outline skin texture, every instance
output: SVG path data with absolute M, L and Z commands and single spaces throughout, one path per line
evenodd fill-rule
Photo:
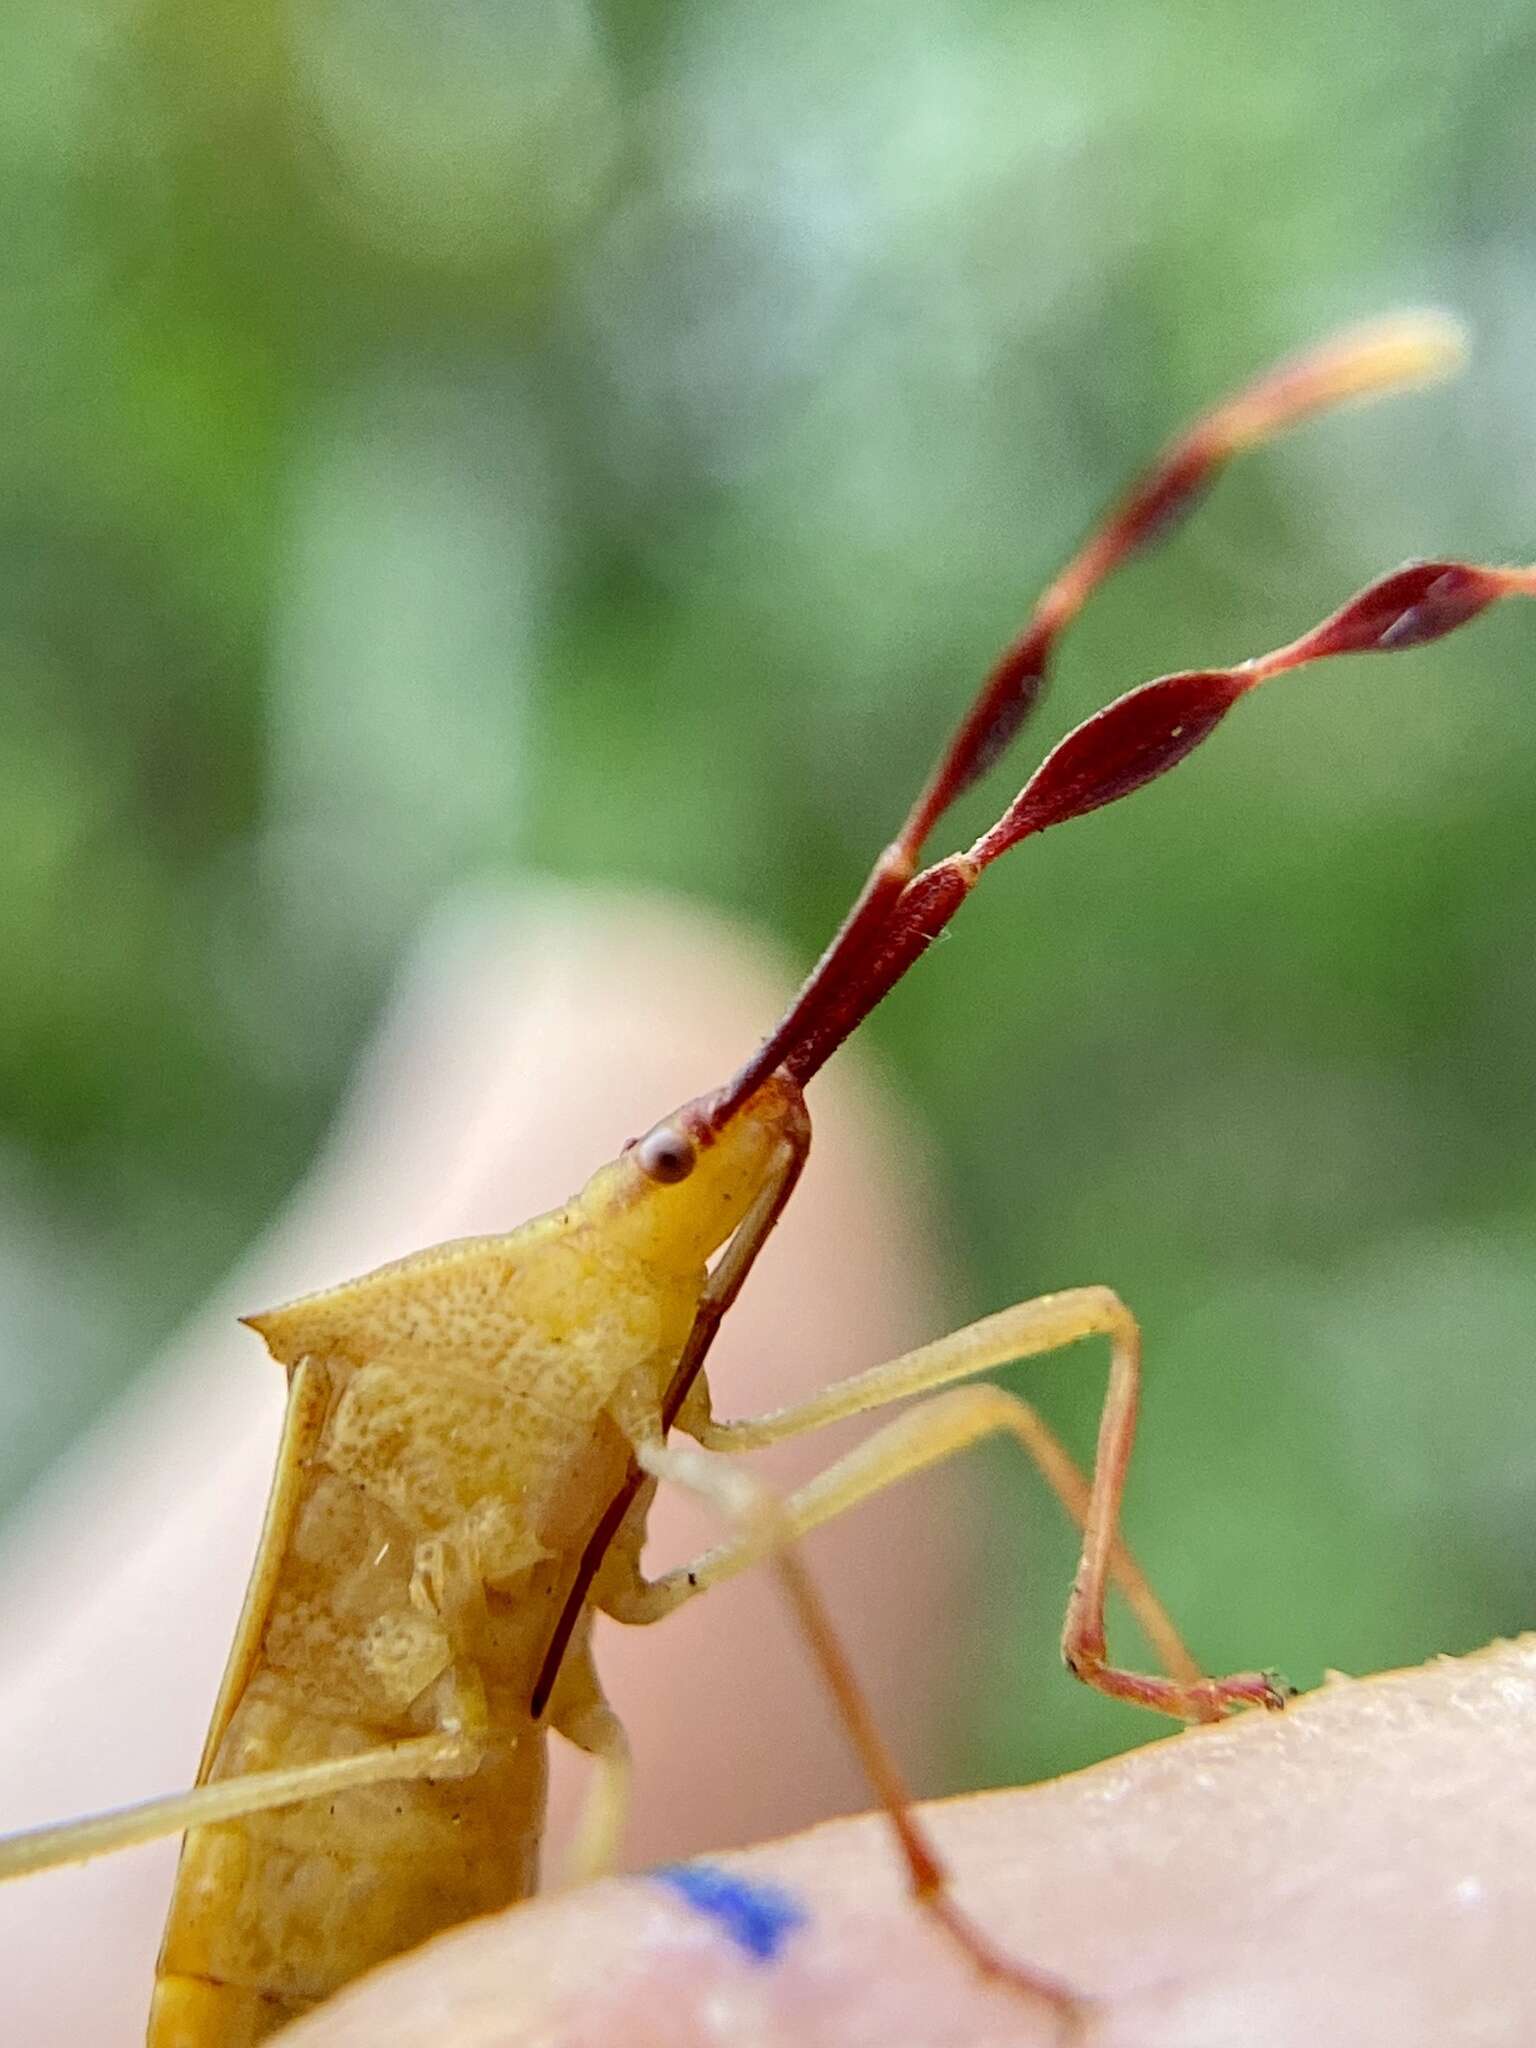
M 1086 2048 L 1445 2048 L 1517 2048 L 1536 2032 L 1536 1859 L 1536 1776 L 1529 1737 L 1536 1706 L 1536 1636 L 1468 1658 L 1364 1681 L 1337 1680 L 1287 1711 L 1190 1731 L 1050 1786 L 957 1799 L 925 1810 L 940 1845 L 963 1878 L 960 1895 L 998 1939 L 1097 1995 L 1080 2037 Z M 294 2048 L 629 2048 L 824 2048 L 1043 2048 L 1064 2038 L 1054 2024 L 984 1985 L 918 1919 L 898 1889 L 888 1838 L 879 1820 L 861 1817 L 721 1861 L 757 1900 L 804 1917 L 778 1935 L 772 1958 L 750 1954 L 755 1923 L 723 1919 L 654 1878 L 611 1881 L 462 1929 L 357 1987 L 283 2037 Z
M 96 1810 L 191 1783 L 255 1547 L 282 1413 L 282 1373 L 236 1318 L 459 1233 L 503 1230 L 566 1199 L 624 1140 L 733 1067 L 779 1010 L 796 975 L 719 921 L 672 901 L 547 887 L 454 905 L 420 943 L 321 1158 L 268 1239 L 11 1529 L 0 1563 L 0 1817 L 10 1827 Z M 753 1573 L 649 1631 L 599 1625 L 597 1662 L 636 1747 L 637 1773 L 628 1857 L 639 1864 L 772 1834 L 869 1801 L 767 1576 Z M 817 1085 L 811 1169 L 712 1357 L 711 1376 L 729 1413 L 782 1403 L 941 1331 L 947 1322 L 930 1251 L 935 1210 L 920 1151 L 852 1048 Z M 0 1888 L 5 2034 L 34 2048 L 138 2048 L 177 1850 L 166 1842 Z M 935 1782 L 925 1745 L 945 1679 L 930 1651 L 933 1617 L 959 1589 L 968 1488 L 959 1470 L 931 1474 L 813 1539 L 817 1572 L 863 1670 L 904 1675 L 878 1688 L 884 1723 L 921 1778 Z M 717 1519 L 669 1491 L 653 1512 L 654 1565 L 666 1566 L 719 1538 Z M 754 1460 L 783 1484 L 812 1473 L 863 1432 L 859 1424 Z M 553 1741 L 553 1867 L 590 1767 Z M 765 1742 L 784 1726 L 796 1730 L 795 1770 L 764 1769 Z

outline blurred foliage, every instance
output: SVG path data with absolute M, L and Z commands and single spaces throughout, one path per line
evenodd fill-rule
M 1095 508 L 1171 426 L 1264 360 L 1335 323 L 1408 301 L 1453 303 L 1479 335 L 1463 386 L 1329 422 L 1233 473 L 1188 533 L 1118 581 L 1068 643 L 1038 742 L 1142 675 L 1269 646 L 1408 553 L 1521 557 L 1536 539 L 1536 192 L 1530 161 L 1536 28 L 1513 0 L 1293 6 L 912 0 L 426 6 L 423 0 L 13 0 L 0 21 L 1 751 L 8 795 L 0 851 L 0 1481 L 14 1492 L 150 1353 L 301 1172 L 399 952 L 430 901 L 488 865 L 657 880 L 724 902 L 815 951 L 977 673 Z M 1456 1649 L 1535 1620 L 1533 947 L 1536 631 L 1515 606 L 1437 649 L 1279 684 L 1166 784 L 1018 855 L 869 1034 L 946 1148 L 958 1317 L 1047 1286 L 1110 1279 L 1145 1318 L 1150 1380 L 1130 1525 L 1199 1651 L 1218 1669 L 1270 1660 L 1298 1678 Z M 1028 1775 L 1151 1731 L 1070 1687 L 1050 1653 L 1071 1550 L 999 1457 L 985 1576 L 962 1643 L 964 1770 Z M 1088 1444 L 1102 1371 L 1084 1352 L 1030 1369 L 1043 1407 Z

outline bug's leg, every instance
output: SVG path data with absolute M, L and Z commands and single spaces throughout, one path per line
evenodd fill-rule
M 0 1881 L 148 1842 L 188 1830 L 369 1785 L 432 1777 L 454 1777 L 472 1772 L 480 1757 L 480 1743 L 468 1733 L 449 1731 L 406 1739 L 343 1757 L 218 1780 L 179 1794 L 147 1801 L 97 1816 L 0 1837 Z
M 562 1882 L 571 1885 L 594 1880 L 616 1869 L 630 1805 L 633 1769 L 631 1748 L 624 1726 L 604 1696 L 590 1655 L 584 1645 L 580 1655 L 566 1661 L 550 1708 L 549 1726 L 592 1759 L 593 1770 L 562 1872 Z
M 924 1401 L 786 1498 L 785 1506 L 799 1535 L 806 1533 L 902 1479 L 967 1448 L 988 1435 L 1008 1432 L 1023 1446 L 1080 1529 L 1086 1523 L 1090 1486 L 1075 1460 L 1037 1411 L 1022 1399 L 988 1383 Z M 726 1543 L 651 1581 L 636 1578 L 615 1587 L 604 1609 L 626 1624 L 660 1621 L 688 1599 L 744 1569 L 748 1561 L 739 1545 Z M 1128 1546 L 1117 1535 L 1111 1552 L 1110 1574 L 1167 1676 L 1188 1688 L 1203 1685 L 1205 1678 Z
M 824 1677 L 842 1723 L 874 1793 L 892 1825 L 906 1868 L 913 1897 L 983 1974 L 1032 2001 L 1048 2005 L 1064 2024 L 1074 2028 L 1087 2017 L 1090 2004 L 1058 1979 L 1006 1956 L 960 1908 L 951 1894 L 948 1874 L 913 1806 L 910 1792 L 885 1742 L 820 1595 L 798 1552 L 795 1524 L 786 1504 L 755 1476 L 696 1446 L 649 1441 L 637 1448 L 640 1465 L 653 1476 L 673 1482 L 706 1501 L 737 1528 L 741 1567 L 759 1561 L 770 1563 L 779 1578 L 803 1636 Z
M 709 1449 L 732 1452 L 759 1448 L 1099 1333 L 1111 1339 L 1111 1365 L 1092 1484 L 1086 1484 L 1069 1454 L 1030 1405 L 992 1386 L 968 1389 L 965 1398 L 927 1404 L 902 1417 L 791 1496 L 787 1508 L 798 1529 L 807 1530 L 903 1477 L 997 1431 L 1008 1431 L 1025 1448 L 1085 1534 L 1063 1633 L 1063 1654 L 1074 1673 L 1101 1691 L 1184 1719 L 1209 1720 L 1239 1705 L 1283 1706 L 1286 1691 L 1267 1673 L 1243 1673 L 1216 1679 L 1203 1676 L 1118 1534 L 1119 1509 L 1134 1438 L 1140 1387 L 1140 1334 L 1133 1315 L 1109 1288 L 1091 1287 L 1050 1295 L 1012 1307 L 780 1411 L 737 1422 L 717 1422 L 707 1412 L 704 1389 L 683 1410 L 678 1423 Z M 620 1599 L 623 1619 L 654 1620 L 698 1591 L 743 1568 L 730 1543 Z M 1107 1581 L 1115 1578 L 1168 1674 L 1160 1678 L 1125 1670 L 1107 1662 L 1104 1621 Z

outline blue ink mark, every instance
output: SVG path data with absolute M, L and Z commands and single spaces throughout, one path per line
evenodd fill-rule
M 673 1889 L 699 1912 L 717 1921 L 733 1942 L 757 1961 L 773 1961 L 778 1955 L 787 1936 L 807 1921 L 806 1911 L 785 1890 L 760 1880 L 749 1881 L 710 1864 L 700 1862 L 660 1866 L 649 1874 Z

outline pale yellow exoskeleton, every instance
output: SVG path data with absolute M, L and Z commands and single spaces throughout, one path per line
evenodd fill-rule
M 549 1729 L 590 1753 L 596 1774 L 576 1860 L 593 1871 L 612 1861 L 622 1824 L 629 1756 L 589 1655 L 593 1612 L 646 1624 L 760 1558 L 775 1566 L 899 1842 L 916 1898 L 983 1970 L 1074 2021 L 1090 1993 L 998 1953 L 958 1910 L 798 1556 L 797 1537 L 894 1482 L 991 1434 L 1010 1434 L 1028 1451 L 1085 1534 L 1062 1643 L 1072 1669 L 1102 1690 L 1189 1719 L 1284 1697 L 1263 1673 L 1207 1679 L 1190 1657 L 1116 1533 L 1139 1396 L 1139 1336 L 1132 1315 L 1108 1289 L 1093 1286 L 1020 1304 L 778 1413 L 742 1422 L 716 1421 L 702 1368 L 711 1340 L 796 1183 L 810 1142 L 802 1085 L 936 937 L 989 862 L 1024 837 L 1122 796 L 1178 762 L 1256 683 L 1322 655 L 1417 645 L 1534 583 L 1530 572 L 1428 563 L 1381 580 L 1304 638 L 1239 668 L 1166 677 L 1120 699 L 1065 739 L 973 847 L 918 873 L 917 854 L 940 816 L 994 761 L 1036 701 L 1055 638 L 1106 574 L 1184 511 L 1227 458 L 1331 402 L 1416 381 L 1447 366 L 1457 346 L 1444 321 L 1420 316 L 1357 332 L 1263 377 L 1174 442 L 1071 561 L 993 673 L 784 1023 L 725 1088 L 686 1105 L 604 1167 L 566 1207 L 507 1234 L 445 1245 L 249 1320 L 290 1378 L 286 1430 L 253 1577 L 193 1792 L 0 1842 L 0 1877 L 186 1830 L 150 2024 L 151 2048 L 242 2048 L 442 1927 L 520 1901 L 536 1884 Z M 1110 1379 L 1091 1485 L 1028 1404 L 974 1374 L 1097 1334 L 1110 1340 Z M 921 1398 L 819 1477 L 781 1501 L 748 1475 L 736 1455 L 911 1396 Z M 730 1532 L 717 1548 L 652 1582 L 639 1565 L 647 1510 L 658 1481 L 687 1487 L 718 1507 Z M 1111 1577 L 1125 1592 L 1164 1671 L 1144 1676 L 1108 1662 L 1103 1611 Z

